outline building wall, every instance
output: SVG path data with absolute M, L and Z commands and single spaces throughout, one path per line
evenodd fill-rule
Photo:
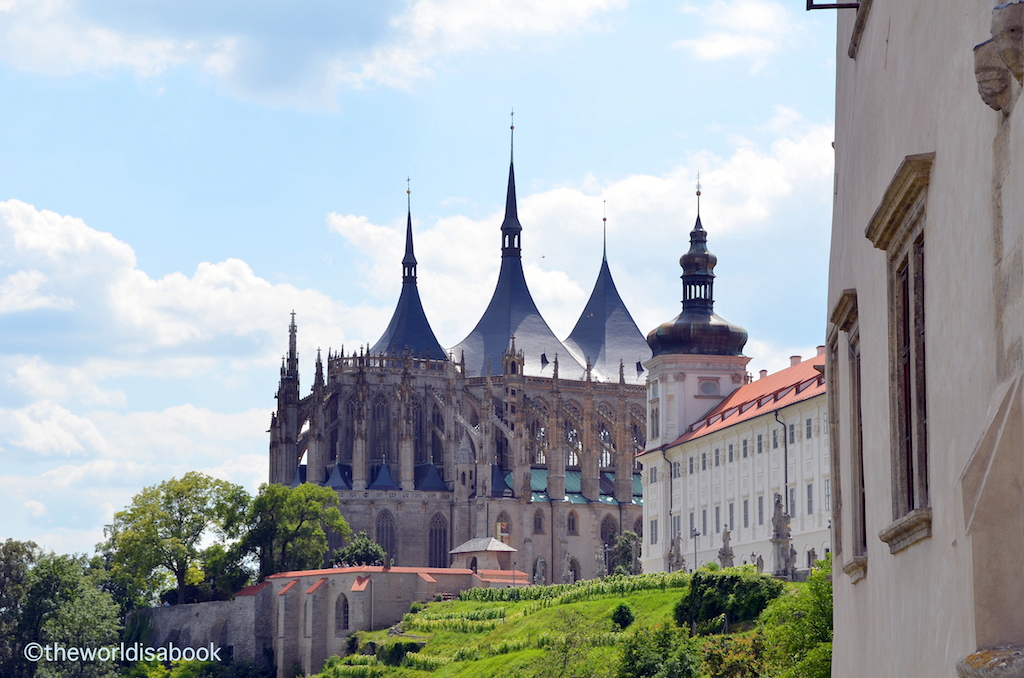
M 1017 81 L 1010 83 L 1010 105 L 997 112 L 982 102 L 975 79 L 974 47 L 990 37 L 993 2 L 958 2 L 954 0 L 874 0 L 857 11 L 839 10 L 837 39 L 836 182 L 829 281 L 829 388 L 833 392 L 838 488 L 842 495 L 833 519 L 842 540 L 836 545 L 834 675 L 953 675 L 957 659 L 984 647 L 1024 644 L 1024 616 L 1015 602 L 1023 595 L 1018 566 L 1024 559 L 1021 518 L 1020 409 L 1017 382 L 1021 367 L 1022 200 L 1024 196 L 1024 142 Z M 901 528 L 900 445 L 898 440 L 901 387 L 895 361 L 898 305 L 891 283 L 893 248 L 881 249 L 865 233 L 882 218 L 902 219 L 912 208 L 899 202 L 907 191 L 900 170 L 908 156 L 930 154 L 921 199 L 923 244 L 923 322 L 928 501 L 920 510 L 923 537 L 905 545 L 882 539 Z M 858 526 L 858 436 L 863 438 L 864 528 Z M 852 349 L 859 345 L 861 397 L 856 398 Z M 862 554 L 855 540 L 862 532 L 867 542 Z
M 760 555 L 766 572 L 776 570 L 771 542 L 775 493 L 782 493 L 784 474 L 783 462 L 788 444 L 789 486 L 795 493 L 795 504 L 790 507 L 792 542 L 798 553 L 797 568 L 808 568 L 807 555 L 812 548 L 819 559 L 831 550 L 830 520 L 831 484 L 826 430 L 826 402 L 823 394 L 778 410 L 784 425 L 794 424 L 794 444 L 783 441 L 784 430 L 770 412 L 666 449 L 663 456 L 659 452 L 645 454 L 643 464 L 645 536 L 642 561 L 645 572 L 670 570 L 669 553 L 674 537 L 679 534 L 682 553 L 688 569 L 718 560 L 725 526 L 729 525 L 735 564 L 754 563 Z M 702 534 L 695 541 L 690 536 L 692 515 L 693 527 Z M 812 493 L 812 511 L 807 510 L 808 484 Z M 762 453 L 757 453 L 757 436 L 762 435 Z M 811 437 L 806 436 L 806 420 L 811 420 Z M 743 500 L 749 503 L 746 523 L 743 511 Z M 778 431 L 777 446 L 773 447 L 772 431 Z M 747 457 L 743 457 L 743 440 L 747 440 Z M 761 515 L 758 511 L 758 497 L 764 503 Z M 729 518 L 729 505 L 733 505 L 733 520 Z M 729 458 L 729 445 L 733 448 L 732 462 Z M 657 537 L 652 531 L 657 520 Z M 720 458 L 715 465 L 715 450 Z

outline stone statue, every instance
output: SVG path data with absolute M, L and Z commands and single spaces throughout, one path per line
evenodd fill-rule
M 784 512 L 781 495 L 775 493 L 774 511 L 772 520 L 773 530 L 773 539 L 784 539 L 790 537 L 789 528 L 789 516 Z
M 789 575 L 792 580 L 796 569 L 796 563 L 798 555 L 797 550 L 791 544 L 789 554 L 788 565 Z
M 598 547 L 595 552 L 595 568 L 596 576 L 603 577 L 607 575 L 605 564 L 605 559 L 602 547 Z
M 730 546 L 731 538 L 731 534 L 728 528 L 725 524 L 723 532 L 723 545 L 719 552 L 718 556 L 722 567 L 733 567 L 734 563 L 734 553 Z
M 761 555 L 759 553 L 756 560 L 756 565 L 758 573 L 763 573 L 764 567 L 764 561 Z
M 533 585 L 544 585 L 547 579 L 546 572 L 546 561 L 542 555 L 537 562 Z
M 574 582 L 573 571 L 572 573 L 569 554 L 567 550 L 564 555 L 564 559 L 562 581 L 563 584 L 570 584 Z
M 990 39 L 975 46 L 974 51 L 974 67 L 978 91 L 984 103 L 995 110 L 1002 110 L 1010 104 L 1012 93 L 1010 86 L 1011 73 L 1001 58 L 994 40 Z
M 809 550 L 808 557 L 808 562 L 809 560 L 808 566 L 809 568 L 814 566 L 818 559 L 816 551 L 813 547 Z
M 731 534 L 730 530 L 728 529 L 728 525 L 725 525 L 723 532 L 723 550 L 730 550 Z

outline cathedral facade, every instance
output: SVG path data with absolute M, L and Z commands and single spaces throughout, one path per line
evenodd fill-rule
M 534 303 L 523 273 L 513 167 L 510 163 L 505 217 L 501 228 L 500 273 L 492 299 L 471 334 L 447 351 L 439 345 L 420 303 L 410 210 L 407 226 L 402 291 L 390 324 L 376 343 L 359 351 L 318 353 L 312 390 L 300 396 L 294 313 L 270 429 L 270 482 L 283 484 L 316 483 L 338 491 L 340 509 L 354 531 L 367 530 L 397 566 L 449 567 L 452 549 L 473 538 L 494 537 L 514 548 L 511 567 L 528 573 L 536 583 L 555 583 L 604 575 L 608 566 L 608 545 L 624 530 L 642 531 L 641 482 L 634 456 L 646 446 L 645 373 L 642 365 L 652 353 L 615 288 L 605 255 L 592 294 L 571 335 L 562 342 L 553 334 Z

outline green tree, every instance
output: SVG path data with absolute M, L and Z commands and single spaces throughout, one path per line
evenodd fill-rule
M 753 566 L 748 565 L 737 568 L 728 568 L 719 570 L 699 568 L 692 576 L 688 593 L 680 600 L 675 609 L 675 621 L 680 626 L 689 626 L 692 634 L 699 635 L 722 632 L 728 632 L 728 624 L 755 620 L 768 603 L 783 593 L 784 586 L 781 582 L 767 575 L 757 573 Z
M 611 614 L 611 620 L 618 630 L 625 630 L 629 625 L 633 623 L 635 617 L 629 605 L 625 603 L 620 603 Z
M 620 646 L 620 652 L 616 678 L 698 678 L 700 665 L 699 658 L 695 645 L 677 629 L 666 626 L 636 628 L 626 636 Z
M 20 634 L 21 620 L 26 600 L 29 583 L 30 569 L 39 556 L 37 545 L 31 541 L 25 542 L 8 539 L 0 544 L 0 676 L 19 676 L 26 667 L 21 653 L 24 641 Z
M 387 554 L 383 547 L 371 539 L 365 530 L 362 530 L 343 547 L 335 551 L 333 559 L 335 564 L 346 563 L 353 566 L 362 565 L 371 565 L 377 562 L 385 562 Z
M 563 631 L 547 646 L 545 654 L 539 663 L 537 678 L 595 678 L 603 674 L 600 670 L 600 666 L 588 661 L 592 649 L 595 644 L 595 636 L 598 631 L 608 630 L 592 620 L 585 618 L 578 610 L 558 611 L 558 620 L 554 627 Z
M 48 645 L 58 645 L 67 648 L 99 648 L 114 645 L 119 637 L 118 607 L 110 595 L 99 588 L 104 571 L 95 569 L 85 556 L 58 555 L 50 553 L 42 555 L 30 571 L 19 635 L 22 639 Z M 43 661 L 28 664 L 23 675 L 45 678 L 106 678 L 116 676 L 117 672 L 112 658 L 105 661 L 97 658 L 86 660 L 54 657 L 52 661 Z
M 305 483 L 293 489 L 279 484 L 263 484 L 246 517 L 248 531 L 241 543 L 242 552 L 254 554 L 258 559 L 260 581 L 273 573 L 314 568 L 323 565 L 328 546 L 325 527 L 346 538 L 350 535 L 350 527 L 337 509 L 338 497 L 334 490 L 309 483 Z
M 811 678 L 828 677 L 831 669 L 831 646 L 833 631 L 831 570 L 832 572 L 831 554 L 813 569 L 806 584 L 789 594 L 773 600 L 761 616 L 761 624 L 765 639 L 766 675 L 788 678 Z
M 641 545 L 641 537 L 634 532 L 627 530 L 616 536 L 611 553 L 611 570 L 613 574 L 640 574 L 639 556 Z
M 175 580 L 177 593 L 176 602 L 184 602 L 186 585 L 190 571 L 199 572 L 202 561 L 200 545 L 211 533 L 223 540 L 231 540 L 239 536 L 250 497 L 242 487 L 195 472 L 189 472 L 180 479 L 172 479 L 144 489 L 134 497 L 131 505 L 114 515 L 114 522 L 104 528 L 108 541 L 99 548 L 110 553 L 112 578 L 127 589 L 144 592 L 143 596 L 152 598 L 162 580 L 161 573 L 169 573 Z

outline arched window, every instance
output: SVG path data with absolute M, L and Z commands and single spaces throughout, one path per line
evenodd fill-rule
M 370 446 L 370 460 L 375 463 L 386 459 L 390 462 L 394 461 L 390 448 L 391 436 L 390 406 L 387 399 L 382 393 L 378 393 L 373 399 L 371 406 L 369 448 Z
M 503 511 L 497 517 L 495 525 L 495 538 L 504 543 L 510 543 L 511 539 L 511 521 L 509 515 Z
M 423 433 L 424 425 L 423 409 L 420 403 L 414 399 L 410 405 L 411 434 L 413 439 L 414 459 L 414 463 L 421 464 L 428 462 L 427 450 Z
M 350 398 L 345 404 L 343 411 L 343 419 L 341 425 L 342 432 L 340 448 L 338 451 L 338 459 L 340 463 L 347 464 L 352 464 L 354 436 L 357 407 L 355 398 Z
M 567 446 L 567 455 L 566 462 L 568 467 L 578 467 L 580 463 L 580 453 L 582 446 L 578 430 L 570 420 L 566 419 L 564 423 L 565 439 Z
M 613 452 L 615 448 L 613 437 L 604 421 L 599 422 L 598 440 L 601 445 L 600 464 L 601 468 L 608 468 L 612 466 L 613 462 Z
M 396 526 L 395 519 L 389 510 L 383 510 L 378 515 L 376 521 L 376 541 L 387 553 L 388 558 L 397 560 Z
M 570 511 L 567 517 L 567 531 L 569 535 L 578 535 L 578 519 L 577 515 L 575 511 Z
M 349 628 L 349 603 L 344 593 L 340 593 L 336 601 L 335 610 L 335 620 L 336 636 L 346 635 L 346 632 Z
M 449 562 L 448 555 L 448 527 L 446 519 L 439 513 L 434 515 L 430 523 L 429 538 L 429 567 L 442 568 L 447 567 Z
M 431 445 L 431 461 L 436 467 L 444 480 L 444 436 L 445 424 L 443 415 L 438 405 L 434 402 L 432 410 L 431 422 L 432 426 Z
M 544 534 L 544 516 L 543 511 L 539 509 L 535 511 L 533 519 L 533 534 Z
M 618 532 L 617 524 L 612 516 L 608 515 L 603 520 L 601 524 L 601 539 L 604 544 L 613 545 Z

